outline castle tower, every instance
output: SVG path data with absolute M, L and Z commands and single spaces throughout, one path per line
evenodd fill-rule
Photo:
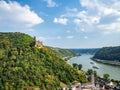
M 43 45 L 42 41 L 37 41 L 35 35 L 34 37 L 34 43 L 35 47 L 39 47 L 39 48 L 43 47 Z
M 36 36 L 34 36 L 34 40 L 36 43 Z

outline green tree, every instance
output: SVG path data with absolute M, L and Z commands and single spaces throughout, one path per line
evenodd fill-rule
M 93 71 L 92 69 L 88 69 L 87 74 L 90 75 L 94 72 Z
M 83 69 L 82 68 L 82 64 L 79 64 L 78 67 L 79 70 Z
M 76 63 L 74 63 L 72 64 L 73 68 L 78 69 L 78 64 Z
M 97 77 L 97 71 L 93 71 L 95 77 Z
M 109 74 L 105 74 L 102 76 L 106 79 L 109 79 L 110 75 Z

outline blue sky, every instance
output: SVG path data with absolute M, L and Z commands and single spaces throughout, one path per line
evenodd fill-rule
M 39 40 L 43 41 L 44 45 L 63 48 L 96 48 L 108 46 L 119 46 L 120 44 L 120 0 L 0 0 L 0 32 L 21 32 L 26 33 L 32 36 L 36 36 L 38 40 Z

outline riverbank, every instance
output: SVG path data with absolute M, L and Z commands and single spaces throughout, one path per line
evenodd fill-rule
M 74 57 L 75 56 L 69 56 L 61 58 L 66 61 L 66 62 L 70 60 L 70 59 Z
M 116 66 L 120 66 L 120 62 L 116 61 L 112 61 L 104 60 L 94 58 L 90 58 L 94 61 L 99 62 L 105 64 L 113 65 Z

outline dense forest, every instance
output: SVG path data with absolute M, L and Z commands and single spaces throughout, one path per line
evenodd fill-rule
M 83 54 L 94 54 L 101 48 L 93 48 L 89 49 L 68 49 L 70 50 L 74 53 L 78 55 Z
M 15 32 L 17 33 L 0 33 L 0 90 L 18 90 L 25 89 L 27 90 L 33 88 L 31 89 L 38 88 L 44 90 L 59 90 L 57 89 L 64 85 L 69 85 L 75 81 L 81 82 L 85 82 L 88 80 L 86 80 L 84 72 L 76 69 L 72 69 L 74 68 L 68 64 L 63 60 L 62 60 L 60 56 L 55 53 L 50 49 L 48 47 L 44 47 L 40 48 L 34 46 L 34 39 L 30 36 L 26 34 Z
M 104 47 L 97 52 L 96 53 L 93 58 L 104 60 L 116 61 L 120 61 L 120 46 L 115 46 L 117 47 Z

